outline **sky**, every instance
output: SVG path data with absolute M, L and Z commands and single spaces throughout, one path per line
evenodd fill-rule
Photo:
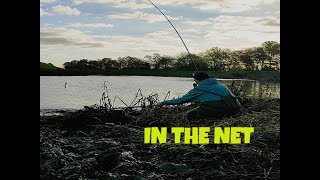
M 148 0 L 40 0 L 40 61 L 53 64 L 61 68 L 64 62 L 83 59 L 95 60 L 107 57 L 115 59 L 119 57 L 131 56 L 141 58 L 154 53 L 173 56 L 187 52 L 178 35 L 166 19 Z M 152 0 L 163 12 L 173 24 L 183 39 L 190 52 L 195 54 L 209 49 L 213 47 L 225 48 L 236 50 L 259 46 L 266 41 L 275 41 L 280 42 L 280 0 Z

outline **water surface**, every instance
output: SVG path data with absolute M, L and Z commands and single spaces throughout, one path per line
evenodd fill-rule
M 112 102 L 116 96 L 122 99 L 126 104 L 130 104 L 134 98 L 138 90 L 141 89 L 142 94 L 146 96 L 155 93 L 159 94 L 159 99 L 162 101 L 170 90 L 170 98 L 182 96 L 191 89 L 194 82 L 192 78 L 168 77 L 140 76 L 40 76 L 40 111 L 46 111 L 54 109 L 80 109 L 86 106 L 90 106 L 95 104 L 99 104 L 102 95 L 105 91 L 105 84 L 108 89 L 108 94 Z M 225 79 L 218 79 L 224 84 L 228 85 L 235 81 L 242 84 L 244 86 L 243 91 L 248 94 L 254 96 L 258 96 L 262 89 L 263 90 L 271 94 L 272 97 L 280 97 L 280 83 L 264 83 L 256 81 L 239 79 L 235 80 Z M 125 106 L 117 97 L 114 105 L 122 107 Z

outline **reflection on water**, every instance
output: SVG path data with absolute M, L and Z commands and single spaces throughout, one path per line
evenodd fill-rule
M 170 90 L 170 98 L 182 96 L 190 90 L 193 86 L 193 78 L 164 77 L 142 76 L 40 76 L 40 110 L 43 111 L 50 109 L 78 109 L 99 103 L 101 96 L 105 91 L 104 84 L 107 86 L 110 99 L 112 100 L 117 96 L 121 98 L 126 104 L 130 104 L 134 98 L 137 91 L 141 89 L 142 94 L 146 96 L 152 94 L 157 93 L 162 101 Z M 219 79 L 223 84 L 230 85 L 234 81 L 243 85 L 243 92 L 244 92 L 252 96 L 259 96 L 259 93 L 264 92 L 268 93 L 272 97 L 280 98 L 280 83 L 264 83 L 250 80 L 233 80 Z M 116 106 L 125 106 L 119 99 L 114 102 Z
M 276 98 L 280 98 L 280 85 L 279 83 L 267 82 L 262 82 L 249 80 L 220 80 L 220 82 L 227 85 L 231 85 L 233 81 L 235 81 L 236 84 L 239 84 L 243 86 L 243 90 L 242 88 L 243 93 L 244 93 L 250 96 L 258 97 L 262 95 L 262 96 L 266 96 Z

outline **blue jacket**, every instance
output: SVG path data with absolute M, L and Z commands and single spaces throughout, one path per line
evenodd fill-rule
M 191 102 L 215 101 L 221 100 L 221 96 L 227 96 L 229 92 L 229 89 L 222 84 L 217 80 L 213 78 L 209 78 L 202 81 L 193 89 L 191 89 L 188 93 L 181 97 L 176 99 L 168 100 L 162 102 L 161 104 L 166 105 L 170 105 L 186 103 Z M 220 95 L 218 95 L 212 94 L 207 92 L 210 92 L 218 94 Z

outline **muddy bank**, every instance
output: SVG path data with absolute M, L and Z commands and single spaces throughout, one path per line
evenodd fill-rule
M 176 107 L 148 107 L 138 110 L 128 108 L 111 111 L 97 107 L 87 107 L 76 112 L 64 111 L 52 116 L 40 116 L 40 179 L 189 179 L 211 179 L 215 178 L 222 179 L 280 179 L 280 99 L 266 99 L 260 100 L 246 99 L 242 100 L 243 108 L 241 113 L 233 117 L 227 117 L 217 120 L 201 120 L 194 122 L 187 121 L 185 111 L 193 107 L 180 106 Z M 219 144 L 197 145 L 176 145 L 172 143 L 153 145 L 143 145 L 143 128 L 148 126 L 181 127 L 193 126 L 214 127 L 250 126 L 255 127 L 255 131 L 251 137 L 251 143 L 238 145 Z M 168 142 L 173 141 L 170 135 Z

